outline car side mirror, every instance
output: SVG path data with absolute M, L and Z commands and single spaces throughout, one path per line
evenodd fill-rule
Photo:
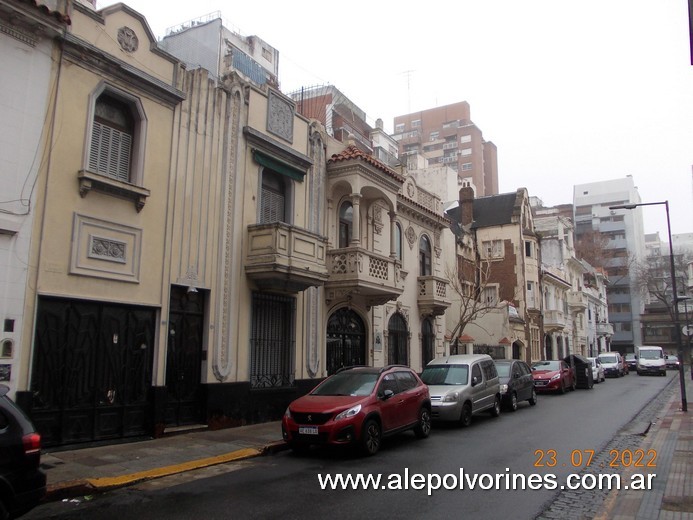
M 391 389 L 387 389 L 385 390 L 384 391 L 382 397 L 383 400 L 387 400 L 391 398 L 394 394 L 394 393 Z

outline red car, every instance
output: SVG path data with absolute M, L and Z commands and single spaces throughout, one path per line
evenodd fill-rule
M 411 368 L 399 365 L 380 368 L 372 367 L 351 367 L 342 369 L 326 379 L 308 394 L 293 401 L 288 407 L 282 420 L 282 433 L 284 439 L 294 451 L 304 451 L 311 445 L 358 445 L 366 455 L 373 455 L 379 450 L 382 437 L 412 429 L 418 438 L 428 437 L 431 429 L 431 408 L 428 388 Z
M 559 360 L 545 360 L 531 364 L 532 372 L 534 383 L 534 387 L 537 392 L 549 392 L 556 391 L 564 394 L 568 390 L 575 390 L 576 386 L 576 380 L 572 369 L 565 361 Z

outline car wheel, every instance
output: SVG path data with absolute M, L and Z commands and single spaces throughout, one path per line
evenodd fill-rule
M 414 429 L 414 432 L 417 438 L 423 439 L 429 436 L 431 429 L 431 414 L 429 409 L 425 407 L 422 407 L 419 413 L 419 421 L 417 425 Z
M 576 381 L 577 380 L 573 379 L 570 389 L 570 391 L 575 391 L 576 389 Z
M 565 382 L 562 378 L 561 380 L 560 393 L 563 394 L 567 393 L 566 392 L 566 389 Z
M 370 456 L 376 454 L 379 450 L 382 438 L 380 426 L 377 421 L 373 419 L 369 419 L 364 423 L 361 440 L 361 446 L 364 453 Z
M 9 520 L 10 516 L 8 511 L 3 501 L 1 499 L 0 502 L 0 520 Z
M 472 409 L 470 403 L 465 403 L 462 408 L 460 419 L 460 422 L 463 427 L 467 427 L 471 425 L 472 419 Z
M 532 391 L 531 397 L 528 401 L 531 406 L 535 406 L 537 403 L 537 394 L 535 390 L 533 388 Z
M 500 397 L 496 395 L 494 402 L 494 404 L 490 411 L 491 416 L 493 417 L 497 417 L 500 415 L 501 411 L 501 404 Z
M 514 392 L 512 392 L 511 397 L 509 408 L 510 411 L 514 412 L 516 411 L 518 407 L 518 403 L 517 394 Z

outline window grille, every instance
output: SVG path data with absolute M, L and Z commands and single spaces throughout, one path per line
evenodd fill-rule
M 254 293 L 252 304 L 251 357 L 251 371 L 250 378 L 251 388 L 275 388 L 293 386 L 294 380 L 295 318 L 295 299 L 287 296 L 258 293 Z

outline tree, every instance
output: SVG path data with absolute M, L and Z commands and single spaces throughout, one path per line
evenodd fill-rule
M 673 322 L 675 318 L 674 307 L 674 300 L 671 271 L 671 259 L 669 255 L 652 255 L 634 265 L 633 270 L 633 281 L 642 294 L 651 301 L 656 301 L 665 307 Z M 688 265 L 693 261 L 693 254 L 686 252 L 674 253 L 674 274 L 676 278 L 677 291 L 683 292 L 686 286 Z

